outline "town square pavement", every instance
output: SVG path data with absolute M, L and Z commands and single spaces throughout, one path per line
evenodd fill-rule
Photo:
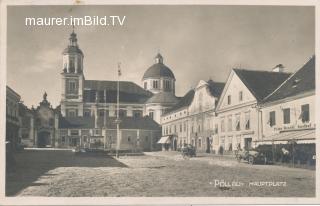
M 184 159 L 178 152 L 150 152 L 140 156 L 122 156 L 117 159 L 110 156 L 76 155 L 70 150 L 26 150 L 16 154 L 16 169 L 7 173 L 6 180 L 6 196 L 45 196 L 62 197 L 131 196 L 159 197 L 164 196 L 182 197 L 191 196 L 204 196 L 208 197 L 223 196 L 246 197 L 250 196 L 263 197 L 315 197 L 315 170 L 311 170 L 271 165 L 250 165 L 244 162 L 239 163 L 232 157 L 200 155 L 196 158 Z

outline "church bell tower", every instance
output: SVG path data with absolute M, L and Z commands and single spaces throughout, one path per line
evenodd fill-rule
M 79 47 L 77 41 L 77 35 L 73 30 L 69 38 L 69 43 L 66 49 L 62 52 L 63 58 L 63 67 L 61 75 L 62 77 L 62 81 L 61 104 L 61 111 L 63 116 L 72 117 L 79 116 L 83 116 L 83 86 L 84 82 L 83 65 L 83 60 L 84 56 L 83 53 Z

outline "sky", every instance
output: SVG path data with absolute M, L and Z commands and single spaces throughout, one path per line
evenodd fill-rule
M 163 55 L 165 64 L 174 72 L 176 79 L 176 96 L 183 96 L 187 91 L 196 86 L 199 81 L 211 79 L 215 81 L 225 82 L 232 68 L 239 68 L 259 70 L 270 70 L 277 64 L 283 64 L 288 72 L 293 72 L 300 68 L 315 52 L 315 12 L 314 7 L 289 6 L 200 6 L 192 5 L 188 6 L 176 5 L 167 6 L 127 5 L 109 6 L 8 6 L 7 27 L 7 85 L 20 94 L 23 102 L 28 106 L 37 106 L 41 100 L 44 92 L 48 92 L 48 100 L 54 107 L 60 104 L 61 94 L 62 52 L 67 46 L 69 36 L 72 31 L 72 26 L 25 26 L 25 17 L 81 17 L 86 15 L 99 16 L 111 15 L 126 16 L 124 25 L 111 27 L 99 26 L 76 26 L 75 30 L 77 34 L 79 46 L 84 54 L 84 70 L 85 78 L 89 80 L 117 80 L 117 63 L 121 61 L 122 73 L 121 80 L 132 81 L 141 86 L 141 79 L 144 73 L 154 62 L 154 58 L 158 51 Z

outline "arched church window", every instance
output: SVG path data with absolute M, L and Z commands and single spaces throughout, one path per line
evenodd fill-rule
M 156 89 L 158 88 L 158 82 L 159 81 L 155 80 L 153 82 L 153 88 Z
M 73 57 L 69 57 L 69 71 L 70 73 L 74 73 L 75 71 L 75 58 Z

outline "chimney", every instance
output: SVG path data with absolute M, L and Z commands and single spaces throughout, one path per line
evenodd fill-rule
M 278 73 L 283 72 L 284 72 L 285 68 L 282 64 L 279 64 L 275 66 L 272 70 L 272 72 L 280 72 Z

